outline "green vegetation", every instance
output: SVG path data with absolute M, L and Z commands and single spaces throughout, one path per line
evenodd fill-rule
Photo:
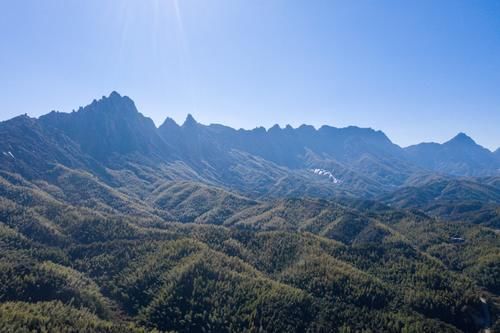
M 458 223 L 433 218 L 421 212 L 393 209 L 378 203 L 346 200 L 293 199 L 253 200 L 220 188 L 189 182 L 160 183 L 149 188 L 150 194 L 140 198 L 142 184 L 111 188 L 90 175 L 56 167 L 52 181 L 28 181 L 18 175 L 3 173 L 0 182 L 0 319 L 2 332 L 58 331 L 73 332 L 138 332 L 161 331 L 190 332 L 308 332 L 474 332 L 483 327 L 484 312 L 479 297 L 487 297 L 493 328 L 499 325 L 500 243 L 498 232 L 488 227 L 465 221 Z M 80 186 L 85 194 L 77 195 Z M 131 192 L 131 186 L 137 186 L 137 191 Z
M 126 324 L 114 323 L 100 319 L 97 316 L 86 309 L 78 309 L 70 305 L 66 305 L 59 301 L 53 301 L 49 302 L 38 302 L 34 303 L 18 302 L 8 302 L 0 304 L 0 332 L 17 332 L 21 333 L 38 332 L 50 332 L 115 333 L 144 333 L 149 332 L 143 329 L 140 329 L 131 324 Z

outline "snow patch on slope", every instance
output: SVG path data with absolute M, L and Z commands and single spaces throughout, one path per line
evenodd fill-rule
M 8 157 L 12 157 L 11 158 L 15 159 L 15 158 L 11 151 L 7 151 L 9 152 L 3 152 L 3 156 L 4 155 Z
M 341 183 L 341 180 L 335 177 L 332 172 L 328 171 L 324 169 L 314 168 L 316 169 L 311 169 L 311 173 L 312 172 L 317 175 L 321 176 L 326 177 L 330 180 L 335 184 L 337 184 Z

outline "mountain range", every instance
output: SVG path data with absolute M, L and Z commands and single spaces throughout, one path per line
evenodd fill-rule
M 57 164 L 97 171 L 105 177 L 106 168 L 117 170 L 140 160 L 140 167 L 148 166 L 155 169 L 167 179 L 195 180 L 230 188 L 252 196 L 283 195 L 302 191 L 311 196 L 351 195 L 369 198 L 408 184 L 417 179 L 432 175 L 443 177 L 479 177 L 500 175 L 500 160 L 498 151 L 493 153 L 477 144 L 463 132 L 444 144 L 428 143 L 402 148 L 391 142 L 383 132 L 359 127 L 336 128 L 325 125 L 318 129 L 304 124 L 298 128 L 273 126 L 269 129 L 237 130 L 221 125 L 201 125 L 190 114 L 181 126 L 169 118 L 157 129 L 152 120 L 139 113 L 131 99 L 114 92 L 109 96 L 71 113 L 52 112 L 37 119 L 22 116 L 1 123 L 2 141 L 0 145 L 2 163 L 27 174 L 34 173 L 36 164 Z M 182 170 L 172 171 L 172 165 L 183 165 Z M 326 171 L 313 173 L 315 169 Z M 139 181 L 145 181 L 138 173 Z
M 216 124 L 202 125 L 189 115 L 181 126 L 169 117 L 160 127 L 139 112 L 131 99 L 115 92 L 71 113 L 52 112 L 35 119 L 24 115 L 0 123 L 0 331 L 141 332 L 472 332 L 500 330 L 500 151 L 490 152 L 462 133 L 444 144 L 424 143 L 404 148 L 393 143 L 383 132 L 353 126 L 345 128 L 307 126 L 245 130 Z

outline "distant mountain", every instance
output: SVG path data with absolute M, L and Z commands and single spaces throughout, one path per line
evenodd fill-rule
M 161 137 L 169 144 L 177 148 L 177 153 L 187 163 L 201 173 L 209 174 L 208 177 L 214 177 L 224 185 L 233 185 L 241 179 L 255 173 L 258 177 L 264 170 L 264 179 L 276 172 L 278 177 L 270 181 L 275 182 L 284 177 L 321 179 L 321 177 L 315 177 L 309 170 L 317 168 L 326 169 L 334 176 L 346 180 L 343 184 L 339 182 L 337 187 L 352 191 L 351 181 L 368 193 L 391 183 L 402 183 L 413 169 L 411 165 L 405 162 L 402 149 L 392 143 L 382 132 L 354 127 L 341 129 L 325 126 L 317 130 L 310 126 L 304 126 L 294 129 L 289 126 L 282 128 L 275 126 L 268 130 L 257 128 L 253 130 L 237 130 L 221 125 L 204 125 L 197 123 L 190 114 L 181 127 L 169 118 L 158 129 Z M 246 169 L 245 175 L 238 173 L 242 168 Z M 245 188 L 245 183 L 237 185 Z
M 112 154 L 126 154 L 136 152 L 151 156 L 168 156 L 171 150 L 159 136 L 152 120 L 139 113 L 131 99 L 114 92 L 108 97 L 103 97 L 100 101 L 95 100 L 89 105 L 71 113 L 52 112 L 39 118 L 40 123 L 47 128 L 56 128 L 62 132 L 78 144 L 84 152 L 101 161 L 107 161 Z
M 425 143 L 403 149 L 396 145 L 381 131 L 357 127 L 337 128 L 323 125 L 319 129 L 306 125 L 295 128 L 274 126 L 269 129 L 238 130 L 218 124 L 204 125 L 199 123 L 189 114 L 182 126 L 169 118 L 157 129 L 152 120 L 140 113 L 131 99 L 115 92 L 71 113 L 52 112 L 37 119 L 24 116 L 0 123 L 3 139 L 0 143 L 2 164 L 0 169 L 33 175 L 60 164 L 70 168 L 84 170 L 96 175 L 108 185 L 119 185 L 143 196 L 155 182 L 178 180 L 198 181 L 231 189 L 255 197 L 307 196 L 322 197 L 337 196 L 372 197 L 391 192 L 417 178 L 425 178 L 437 173 L 459 176 L 475 176 L 498 175 L 500 162 L 493 153 L 478 145 L 464 133 L 443 144 Z
M 0 170 L 20 174 L 29 179 L 43 178 L 55 165 L 59 164 L 72 168 L 89 170 L 104 177 L 105 172 L 103 167 L 89 156 L 80 150 L 79 145 L 66 136 L 60 131 L 48 129 L 36 119 L 23 115 L 4 122 L 0 122 Z
M 442 144 L 432 143 L 423 143 L 405 148 L 405 150 L 409 159 L 414 163 L 424 168 L 446 174 L 461 176 L 481 176 L 495 174 L 499 174 L 500 163 L 493 153 L 487 149 L 475 143 L 470 137 L 463 133 L 459 134 L 447 142 Z

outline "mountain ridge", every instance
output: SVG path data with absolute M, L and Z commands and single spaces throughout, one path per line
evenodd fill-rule
M 72 167 L 70 161 L 84 158 L 78 165 L 86 170 L 91 163 L 93 168 L 122 170 L 130 173 L 130 167 L 145 187 L 151 178 L 151 172 L 138 171 L 146 168 L 169 180 L 178 179 L 199 181 L 257 195 L 280 195 L 304 192 L 316 196 L 342 195 L 372 197 L 404 185 L 411 179 L 423 178 L 434 173 L 456 176 L 500 176 L 500 161 L 494 154 L 477 144 L 463 132 L 443 144 L 428 143 L 402 148 L 390 140 L 382 131 L 354 126 L 340 128 L 324 125 L 317 129 L 309 125 L 304 125 L 294 128 L 288 125 L 282 129 L 278 124 L 268 129 L 260 127 L 251 130 L 237 129 L 218 124 L 205 125 L 197 122 L 190 113 L 181 126 L 168 116 L 158 128 L 150 118 L 140 113 L 132 99 L 113 91 L 110 95 L 70 113 L 51 112 L 38 118 L 14 118 L 0 124 L 11 132 L 4 131 L 6 142 L 15 136 L 19 147 L 23 145 L 21 131 L 10 125 L 25 119 L 34 132 L 49 139 L 44 148 L 38 143 L 46 139 L 40 137 L 30 149 L 40 151 L 40 156 L 46 156 L 44 163 L 60 163 Z M 9 153 L 14 154 L 9 146 L 0 146 L 2 159 L 12 158 Z M 339 181 L 332 183 L 320 174 L 327 174 Z M 173 174 L 174 165 L 183 165 L 181 174 L 176 166 Z M 321 173 L 312 173 L 315 169 L 325 170 Z M 7 162 L 12 166 L 13 160 Z
M 405 149 L 423 144 L 443 145 L 462 138 L 467 139 L 472 143 L 478 144 L 469 136 L 463 132 L 459 132 L 452 138 L 442 144 L 434 142 L 422 142 L 404 147 L 392 142 L 383 131 L 374 129 L 371 127 L 360 127 L 355 125 L 351 125 L 344 127 L 335 127 L 325 124 L 318 127 L 304 123 L 296 127 L 294 127 L 288 124 L 282 127 L 278 124 L 276 124 L 267 128 L 263 126 L 258 126 L 252 129 L 238 128 L 233 128 L 229 126 L 218 123 L 211 123 L 203 126 L 220 126 L 232 129 L 236 131 L 252 132 L 253 131 L 263 131 L 267 132 L 281 130 L 301 130 L 318 131 L 322 128 L 345 129 L 345 130 L 354 129 L 373 131 L 381 134 L 387 138 L 392 144 L 396 145 L 402 149 Z M 46 114 L 36 117 L 31 117 L 26 114 L 7 119 L 0 122 L 6 122 L 22 116 L 28 117 L 34 119 L 42 119 L 51 114 L 68 115 L 77 113 L 88 107 L 101 103 L 104 101 L 109 100 L 115 101 L 121 99 L 128 101 L 135 106 L 135 104 L 131 98 L 126 95 L 122 95 L 116 91 L 112 91 L 109 96 L 102 96 L 100 100 L 94 99 L 88 106 L 80 106 L 78 109 L 71 112 L 63 112 L 54 110 Z M 179 124 L 171 117 L 167 116 L 162 124 L 153 126 L 158 129 L 167 122 L 180 126 L 191 122 L 202 125 L 197 121 L 191 113 L 187 114 L 183 124 Z M 151 118 L 143 115 L 136 109 L 137 112 L 146 119 L 154 124 Z M 489 151 L 495 154 L 500 154 L 500 148 L 498 148 L 494 151 Z M 122 111 L 127 109 L 123 108 Z
M 497 174 L 499 165 L 494 153 L 487 149 L 479 145 L 471 138 L 464 133 L 460 133 L 448 141 L 442 144 L 434 143 L 422 143 L 404 148 L 409 159 L 416 164 L 422 167 L 442 173 L 458 176 L 481 176 Z
M 83 151 L 100 160 L 106 159 L 108 154 L 116 153 L 125 154 L 137 150 L 143 150 L 152 153 L 156 150 L 167 155 L 169 149 L 161 139 L 157 136 L 156 127 L 153 121 L 139 112 L 134 103 L 129 97 L 120 95 L 116 92 L 112 92 L 109 96 L 93 102 L 87 106 L 81 107 L 76 111 L 70 113 L 52 112 L 37 119 L 45 126 L 57 128 L 79 144 Z

